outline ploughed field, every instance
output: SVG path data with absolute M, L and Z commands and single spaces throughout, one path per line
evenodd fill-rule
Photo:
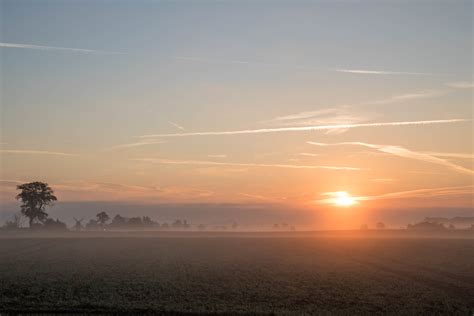
M 314 315 L 321 314 L 448 314 L 472 315 L 474 311 L 474 240 L 469 238 L 418 238 L 414 237 L 334 234 L 328 235 L 314 233 L 302 234 L 184 234 L 105 234 L 75 234 L 59 236 L 0 237 L 0 312 L 140 312 L 180 314 L 195 313 Z

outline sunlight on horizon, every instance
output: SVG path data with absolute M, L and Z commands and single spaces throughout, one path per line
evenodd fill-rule
M 357 201 L 348 193 L 344 191 L 340 191 L 335 193 L 334 201 L 333 202 L 336 206 L 341 207 L 348 207 L 357 204 Z

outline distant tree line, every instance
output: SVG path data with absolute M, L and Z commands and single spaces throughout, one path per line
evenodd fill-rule
M 104 210 L 96 215 L 96 218 L 91 219 L 84 225 L 82 225 L 82 220 L 76 220 L 76 224 L 74 226 L 74 230 L 78 231 L 85 230 L 93 231 L 104 230 L 133 230 L 146 229 L 155 230 L 162 229 L 166 230 L 170 229 L 177 230 L 183 230 L 191 228 L 191 225 L 186 220 L 176 219 L 173 223 L 169 224 L 166 222 L 160 224 L 159 222 L 152 220 L 149 216 L 137 217 L 125 217 L 119 214 L 115 215 L 110 221 L 110 217 Z
M 68 231 L 67 224 L 57 219 L 51 219 L 46 211 L 46 207 L 52 207 L 57 200 L 53 190 L 47 183 L 39 182 L 32 182 L 18 185 L 16 189 L 21 191 L 15 198 L 21 202 L 19 214 L 14 214 L 11 220 L 7 220 L 4 225 L 0 228 L 4 230 L 16 230 L 23 229 L 23 220 L 25 217 L 28 221 L 30 230 L 43 230 Z M 200 224 L 193 227 L 184 219 L 177 219 L 170 223 L 165 222 L 161 223 L 154 221 L 149 216 L 137 217 L 125 217 L 118 214 L 111 219 L 107 212 L 101 211 L 93 218 L 83 225 L 84 218 L 78 219 L 73 217 L 75 223 L 71 229 L 75 231 L 93 231 L 116 230 L 187 230 L 193 228 L 200 230 L 226 230 L 228 227 L 224 225 L 210 226 L 204 224 Z M 233 222 L 229 228 L 233 229 L 237 229 L 237 223 Z
M 16 186 L 20 192 L 15 198 L 21 202 L 20 209 L 20 213 L 15 215 L 0 228 L 4 230 L 17 230 L 22 228 L 24 218 L 28 219 L 29 229 L 40 230 L 51 230 L 64 231 L 68 230 L 67 225 L 58 219 L 51 219 L 46 211 L 46 207 L 52 207 L 57 200 L 53 190 L 47 183 L 39 182 L 31 182 Z M 239 227 L 235 221 L 228 226 L 224 225 L 219 225 L 209 226 L 204 224 L 200 224 L 193 227 L 184 219 L 177 219 L 171 223 L 164 222 L 160 223 L 153 220 L 149 216 L 137 217 L 125 217 L 118 214 L 111 219 L 107 212 L 102 211 L 96 214 L 95 218 L 89 220 L 85 225 L 82 223 L 84 219 L 73 218 L 75 223 L 72 229 L 76 231 L 131 230 L 186 230 L 190 229 L 205 230 L 225 230 L 230 229 L 235 230 Z M 432 217 L 427 217 L 424 221 L 407 225 L 407 230 L 453 230 L 458 228 L 453 223 L 461 225 L 466 229 L 470 230 L 474 230 L 474 217 L 456 217 L 451 219 Z M 272 229 L 280 231 L 291 231 L 295 230 L 294 226 L 284 223 L 274 223 Z M 376 230 L 383 230 L 388 227 L 382 222 L 378 222 L 374 225 Z M 364 224 L 359 228 L 362 230 L 368 230 L 369 226 Z

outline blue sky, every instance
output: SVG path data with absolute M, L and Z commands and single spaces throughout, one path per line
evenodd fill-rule
M 3 195 L 8 202 L 13 183 L 41 179 L 57 186 L 64 200 L 113 200 L 120 195 L 125 200 L 144 199 L 150 203 L 187 202 L 287 203 L 317 209 L 328 193 L 343 190 L 360 197 L 360 207 L 388 194 L 426 190 L 442 195 L 444 206 L 472 207 L 472 157 L 472 111 L 472 1 L 466 1 L 169 1 L 3 1 L 1 5 L 2 126 L 1 130 Z M 318 131 L 201 136 L 192 133 L 288 128 L 327 125 L 380 123 L 415 122 L 406 126 L 332 128 Z M 408 193 L 407 203 L 427 207 L 435 203 L 423 193 L 414 198 Z M 178 137 L 142 137 L 186 132 L 193 135 Z M 441 188 L 456 188 L 448 203 Z M 104 187 L 104 183 L 123 186 L 118 192 Z M 312 146 L 308 142 L 325 143 L 329 146 Z M 447 121 L 433 124 L 421 124 L 433 120 Z M 341 171 L 345 168 L 361 169 L 357 172 Z

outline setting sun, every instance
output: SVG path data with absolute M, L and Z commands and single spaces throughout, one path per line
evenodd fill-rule
M 342 191 L 336 193 L 333 201 L 336 206 L 345 207 L 351 206 L 357 203 L 355 199 L 352 197 L 351 197 L 349 193 Z
M 300 314 L 474 315 L 474 89 L 473 46 L 474 0 L 349 1 L 311 0 L 248 1 L 190 0 L 173 1 L 155 0 L 0 0 L 0 314 L 132 314 L 139 312 L 152 314 L 275 315 Z

